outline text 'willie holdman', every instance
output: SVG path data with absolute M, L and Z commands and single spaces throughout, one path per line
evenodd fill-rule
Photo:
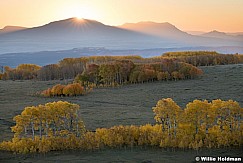
M 202 162 L 204 161 L 209 162 L 207 161 L 215 162 L 213 161 L 217 162 L 215 161 L 220 162 L 230 162 L 228 161 L 233 162 L 241 162 L 242 160 L 242 158 L 240 157 L 213 157 L 209 156 L 211 157 L 206 156 L 202 156 L 200 157 L 196 157 L 195 160 L 198 161 L 202 161 Z

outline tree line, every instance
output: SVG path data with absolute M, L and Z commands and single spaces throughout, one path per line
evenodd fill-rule
M 160 57 L 165 58 L 165 57 L 170 58 L 174 58 L 179 61 L 184 62 L 191 64 L 195 66 L 206 66 L 219 65 L 236 64 L 243 63 L 243 55 L 237 54 L 220 54 L 214 51 L 187 51 L 183 52 L 169 52 L 165 53 Z
M 4 73 L 0 73 L 1 74 L 1 78 L 0 79 L 5 80 L 31 80 L 33 79 L 46 81 L 49 80 L 72 79 L 74 79 L 77 74 L 82 73 L 85 69 L 86 65 L 94 63 L 98 64 L 107 63 L 117 60 L 139 60 L 143 58 L 139 56 L 89 56 L 91 57 L 69 58 L 65 58 L 57 63 L 58 64 L 51 64 L 40 67 L 40 66 L 32 64 L 21 64 L 15 68 L 10 68 L 9 66 L 5 66 L 4 69 Z M 24 68 L 26 67 L 31 67 L 29 68 Z
M 111 86 L 120 85 L 128 83 L 140 83 L 157 81 L 162 80 L 168 81 L 169 80 L 175 80 L 191 79 L 195 78 L 199 76 L 203 73 L 200 69 L 189 64 L 166 59 L 159 63 L 141 64 L 135 64 L 131 61 L 121 60 L 123 61 L 117 61 L 106 64 L 91 64 L 87 65 L 86 69 L 82 74 L 78 74 L 75 78 L 75 82 L 78 82 L 84 85 L 92 84 L 96 86 L 103 85 L 107 86 Z
M 164 59 L 159 62 L 149 63 L 142 63 L 136 64 L 129 60 L 116 60 L 98 64 L 92 63 L 86 63 L 74 64 L 73 60 L 69 60 L 70 64 L 65 63 L 61 62 L 62 66 L 54 64 L 49 65 L 41 67 L 36 65 L 30 64 L 23 64 L 19 65 L 16 69 L 12 69 L 8 67 L 5 67 L 5 71 L 1 78 L 5 80 L 9 79 L 16 80 L 34 80 L 44 80 L 65 79 L 74 78 L 76 82 L 80 83 L 84 86 L 92 85 L 97 86 L 101 85 L 105 86 L 118 85 L 130 83 L 138 83 L 151 82 L 160 80 L 164 80 L 166 81 L 171 80 L 192 79 L 197 77 L 202 74 L 202 70 L 189 64 L 183 62 L 179 62 L 172 59 Z M 46 93 L 48 94 L 48 90 Z
M 2 75 L 0 72 L 0 79 L 5 80 L 26 80 L 37 79 L 37 74 L 40 70 L 41 68 L 42 67 L 34 64 L 21 64 L 16 67 L 17 68 L 12 68 L 8 66 L 4 66 L 4 69 Z
M 134 83 L 134 84 L 139 83 L 159 81 L 164 80 L 164 81 L 173 80 L 194 79 L 202 74 L 202 70 L 189 64 L 181 62 L 176 62 L 172 60 L 165 60 L 161 63 L 145 64 L 135 64 L 131 61 L 126 60 L 117 61 L 98 65 L 99 64 L 87 64 L 84 71 L 76 76 L 73 84 L 64 85 L 58 84 L 41 92 L 36 92 L 44 97 L 63 96 L 74 96 L 83 95 L 90 92 L 95 87 L 104 87 L 117 86 L 125 84 Z
M 81 74 L 86 71 L 87 73 L 87 67 L 94 65 L 103 65 L 109 65 L 115 62 L 130 62 L 134 64 L 137 69 L 144 69 L 142 68 L 137 68 L 140 66 L 144 66 L 156 64 L 164 64 L 163 67 L 170 66 L 167 64 L 172 62 L 176 63 L 183 62 L 197 66 L 204 66 L 224 64 L 234 64 L 243 63 L 243 55 L 237 54 L 232 55 L 230 54 L 220 54 L 216 52 L 204 51 L 189 51 L 185 52 L 169 52 L 162 55 L 163 56 L 148 58 L 143 58 L 140 56 L 95 56 L 75 58 L 66 58 L 60 61 L 56 64 L 51 64 L 40 67 L 40 66 L 32 64 L 21 64 L 15 68 L 11 68 L 7 66 L 4 67 L 4 73 L 0 73 L 0 79 L 7 80 L 45 80 L 43 81 L 52 80 L 73 79 L 79 74 Z M 140 74 L 140 78 L 143 78 L 143 73 L 148 73 L 147 71 Z M 107 67 L 103 66 L 104 71 Z M 131 66 L 131 64 L 127 64 L 127 66 Z M 178 74 L 173 74 L 176 76 Z M 125 68 L 129 69 L 130 67 Z
M 241 147 L 243 143 L 243 126 L 242 124 L 243 110 L 237 102 L 232 100 L 224 101 L 219 99 L 209 102 L 206 100 L 195 100 L 187 104 L 184 109 L 178 106 L 172 99 L 168 98 L 159 100 L 156 106 L 152 108 L 154 114 L 154 118 L 157 124 L 153 125 L 149 124 L 138 126 L 116 126 L 109 128 L 99 128 L 94 132 L 86 131 L 83 123 L 78 116 L 77 110 L 79 106 L 65 102 L 60 101 L 34 107 L 28 107 L 19 115 L 14 118 L 16 122 L 16 126 L 12 127 L 12 131 L 16 133 L 11 141 L 5 141 L 0 144 L 0 150 L 6 150 L 20 153 L 41 152 L 47 152 L 53 150 L 61 150 L 74 149 L 91 150 L 102 149 L 107 147 L 118 148 L 140 146 L 140 147 L 149 146 L 154 146 L 164 148 L 177 148 L 188 149 L 213 148 L 236 147 Z

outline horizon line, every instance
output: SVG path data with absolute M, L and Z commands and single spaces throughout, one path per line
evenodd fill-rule
M 86 18 L 82 17 L 78 18 L 80 17 L 68 17 L 70 18 L 65 18 L 57 20 L 49 21 L 51 22 L 44 23 L 40 25 L 34 26 L 30 26 L 14 25 L 9 24 L 7 25 L 1 27 L 3 28 L 0 28 L 0 30 L 2 30 L 7 27 L 21 27 L 29 29 L 43 26 L 47 25 L 51 23 L 56 22 L 63 21 L 71 19 L 84 20 L 89 20 L 98 22 L 108 26 L 119 27 L 126 24 L 134 24 L 150 22 L 151 23 L 158 23 L 156 24 L 163 23 L 168 23 L 174 26 L 180 30 L 186 32 L 198 32 L 207 33 L 215 31 L 219 32 L 228 33 L 243 33 L 243 31 L 232 32 L 231 30 L 231 32 L 227 31 L 222 31 L 215 29 L 214 29 L 207 31 L 192 29 L 194 30 L 183 30 L 179 28 L 175 25 L 167 21 L 163 22 L 159 22 L 148 20 L 144 20 L 136 22 L 126 22 L 122 24 L 118 25 L 106 24 L 100 21 L 93 19 Z

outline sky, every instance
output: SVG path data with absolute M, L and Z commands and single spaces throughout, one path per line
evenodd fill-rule
M 53 21 L 60 20 L 72 17 L 77 17 L 96 20 L 108 25 L 121 25 L 125 23 L 134 23 L 142 21 L 168 22 L 185 31 L 204 31 L 206 32 L 216 30 L 226 32 L 243 32 L 243 0 L 0 0 L 0 29 L 8 25 L 12 25 L 28 27 L 34 27 L 46 24 Z

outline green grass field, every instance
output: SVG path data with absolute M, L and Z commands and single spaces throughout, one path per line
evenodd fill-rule
M 16 115 L 21 113 L 24 107 L 41 104 L 48 102 L 61 100 L 79 104 L 81 108 L 79 113 L 83 119 L 88 130 L 94 130 L 100 127 L 110 127 L 116 125 L 140 125 L 148 123 L 154 123 L 152 108 L 156 104 L 159 99 L 169 97 L 182 107 L 185 107 L 185 104 L 196 99 L 208 99 L 206 100 L 220 99 L 225 100 L 232 99 L 239 102 L 243 108 L 243 64 L 238 65 L 229 65 L 202 67 L 200 68 L 204 71 L 204 75 L 198 79 L 192 80 L 187 80 L 163 82 L 159 82 L 131 85 L 127 85 L 117 88 L 104 88 L 96 89 L 88 95 L 75 97 L 62 97 L 48 98 L 33 96 L 37 91 L 45 90 L 61 81 L 51 81 L 47 82 L 41 81 L 0 81 L 0 141 L 7 140 L 13 136 L 9 128 L 14 125 L 12 118 Z M 193 162 L 196 155 L 205 155 L 226 156 L 224 155 L 238 156 L 243 155 L 242 149 L 235 150 L 229 149 L 206 150 L 198 151 L 178 151 L 174 152 L 156 148 L 149 148 L 143 149 L 139 148 L 132 149 L 109 149 L 101 151 L 91 152 L 75 151 L 55 152 L 51 152 L 45 155 L 38 154 L 22 156 L 23 155 L 13 155 L 7 152 L 0 152 L 0 162 L 39 162 L 43 161 L 50 162 L 54 161 L 58 162 L 62 161 L 67 162 L 80 162 L 78 161 L 88 162 L 92 161 L 97 162 L 168 162 L 180 161 Z M 65 84 L 65 81 L 60 82 Z

